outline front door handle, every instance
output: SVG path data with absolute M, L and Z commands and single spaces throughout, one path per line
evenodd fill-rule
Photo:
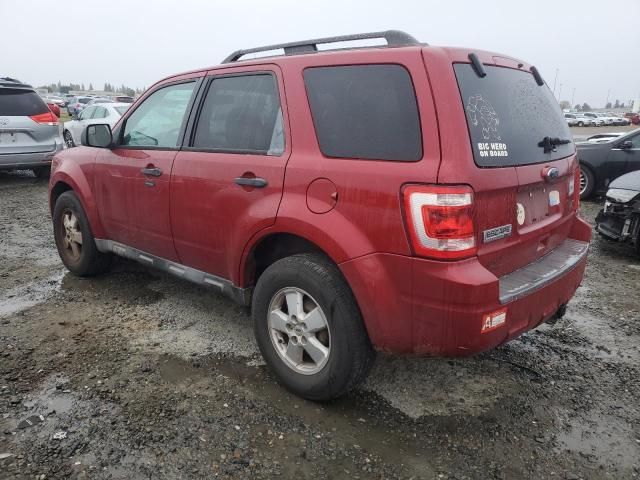
M 237 185 L 246 186 L 257 188 L 262 188 L 267 187 L 268 183 L 266 179 L 258 177 L 237 177 L 234 181 Z
M 160 168 L 154 167 L 149 166 L 149 167 L 142 168 L 141 171 L 144 175 L 148 176 L 159 177 L 162 175 L 162 171 Z

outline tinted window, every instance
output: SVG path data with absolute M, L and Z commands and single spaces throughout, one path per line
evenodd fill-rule
M 574 153 L 575 149 L 567 122 L 563 118 L 562 112 L 550 89 L 546 85 L 538 86 L 531 72 L 485 65 L 486 76 L 482 78 L 478 76 L 469 64 L 456 64 L 454 68 L 461 94 L 476 164 L 487 167 L 521 165 L 546 162 L 566 157 Z M 568 139 L 570 143 L 556 146 L 555 150 L 544 154 L 544 148 L 537 145 L 546 137 Z
M 0 115 L 11 116 L 30 116 L 44 113 L 49 111 L 47 106 L 41 98 L 33 91 L 13 89 L 3 89 L 0 89 Z
M 173 85 L 159 89 L 146 98 L 142 103 L 127 119 L 123 133 L 122 144 L 132 146 L 152 146 L 172 148 L 177 146 L 179 134 L 185 114 L 186 109 L 189 103 L 195 83 L 189 83 Z
M 86 104 L 92 100 L 93 99 L 89 97 L 86 97 L 82 98 L 78 98 L 78 103 L 85 104 Z
M 278 155 L 284 151 L 284 141 L 282 117 L 276 81 L 272 74 L 240 76 L 214 79 L 211 85 L 205 99 L 196 130 L 193 145 L 196 148 L 212 149 L 233 152 L 245 152 Z
M 414 91 L 410 75 L 403 67 L 396 65 L 362 65 L 355 66 L 321 67 L 311 68 L 304 70 L 304 78 L 317 136 L 322 154 L 331 157 L 409 161 L 419 160 L 422 156 L 422 145 L 419 115 Z

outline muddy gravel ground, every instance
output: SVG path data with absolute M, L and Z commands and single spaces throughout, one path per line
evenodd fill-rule
M 640 477 L 640 261 L 631 248 L 594 238 L 586 276 L 564 319 L 553 326 L 547 324 L 498 349 L 469 359 L 438 359 L 379 356 L 368 382 L 343 400 L 323 405 L 301 400 L 281 389 L 263 365 L 254 343 L 248 311 L 207 290 L 122 261 L 106 276 L 79 280 L 65 271 L 55 252 L 46 199 L 48 186 L 27 173 L 0 173 L 0 478 L 93 478 L 97 479 L 232 478 L 426 478 L 483 479 L 498 478 L 623 479 Z M 600 206 L 597 201 L 582 204 L 582 216 L 592 222 Z

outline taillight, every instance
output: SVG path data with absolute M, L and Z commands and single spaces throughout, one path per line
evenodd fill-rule
M 57 125 L 58 121 L 57 117 L 50 111 L 36 115 L 30 116 L 31 119 L 36 122 L 41 124 L 52 125 Z
M 410 185 L 403 188 L 404 207 L 412 245 L 416 254 L 437 259 L 460 259 L 472 256 L 476 254 L 475 233 L 473 218 L 473 192 L 471 188 L 466 186 L 444 186 Z

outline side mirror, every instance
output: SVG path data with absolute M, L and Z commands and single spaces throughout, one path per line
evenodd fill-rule
M 618 145 L 618 148 L 625 150 L 634 148 L 633 147 L 633 143 L 631 141 L 627 140 Z
M 111 146 L 113 142 L 113 138 L 110 126 L 107 124 L 94 124 L 86 127 L 83 131 L 81 137 L 81 145 L 101 148 L 107 148 Z

